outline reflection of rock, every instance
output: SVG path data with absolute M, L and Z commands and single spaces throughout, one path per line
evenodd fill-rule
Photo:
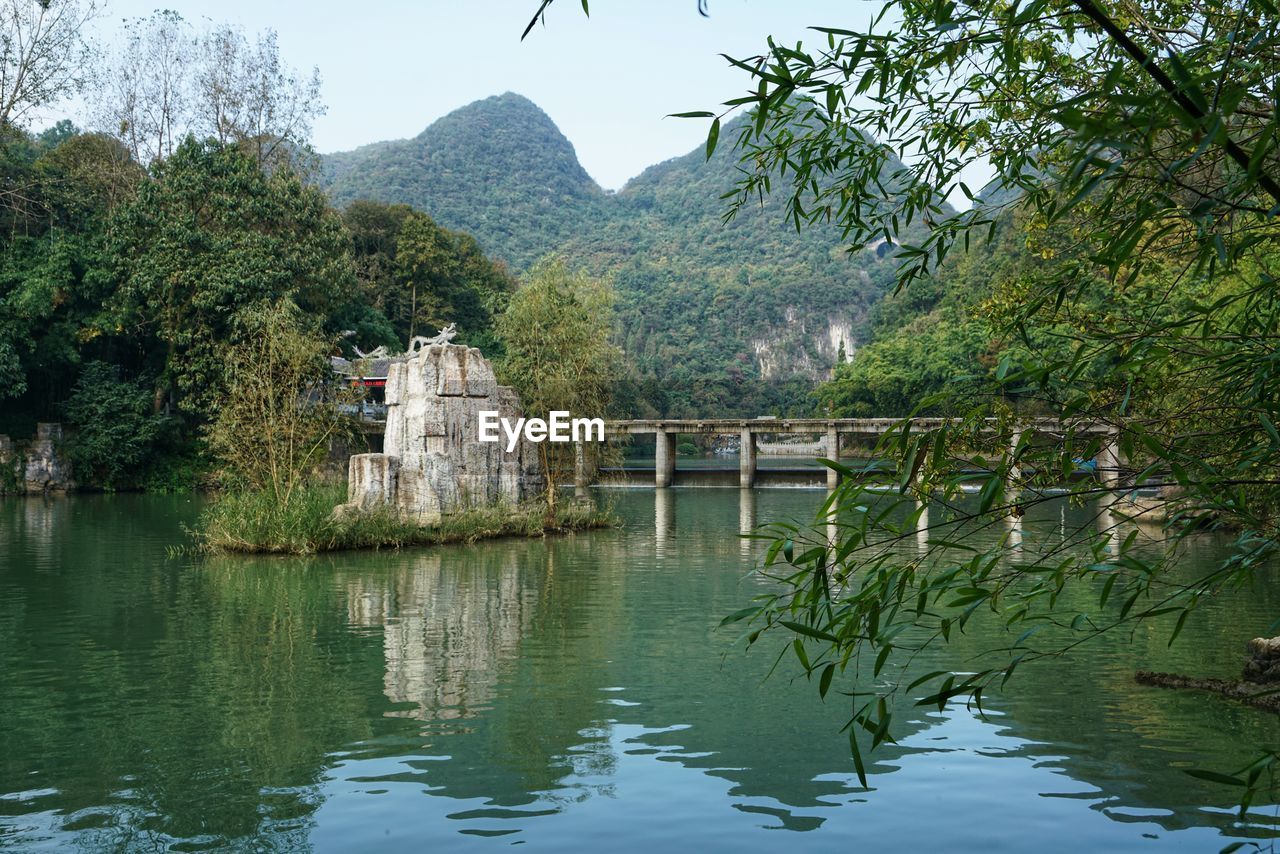
M 1275 685 L 1280 682 L 1280 637 L 1268 638 L 1257 637 L 1250 640 L 1246 645 L 1245 663 L 1240 681 L 1234 681 L 1186 676 L 1180 674 L 1140 671 L 1134 676 L 1137 682 L 1161 687 L 1200 690 L 1219 694 L 1271 712 L 1280 712 L 1280 696 L 1275 693 Z
M 537 448 L 521 438 L 512 453 L 506 453 L 506 440 L 487 444 L 478 441 L 479 413 L 487 409 L 513 421 L 519 417 L 520 402 L 514 390 L 498 385 L 491 365 L 476 348 L 447 344 L 426 346 L 389 366 L 386 390 L 387 412 L 384 453 L 354 455 L 349 464 L 348 502 L 342 511 L 367 511 L 380 506 L 395 506 L 406 516 L 423 524 L 437 523 L 442 515 L 467 506 L 491 504 L 503 500 L 517 503 L 540 493 L 545 481 Z
M 446 720 L 470 717 L 494 700 L 500 666 L 518 657 L 520 643 L 529 625 L 537 595 L 534 589 L 523 583 L 516 554 L 507 552 L 502 566 L 491 572 L 482 572 L 473 567 L 466 574 L 442 571 L 440 554 L 423 555 L 410 571 L 385 584 L 363 579 L 348 589 L 348 616 L 353 625 L 383 626 L 386 668 L 385 693 L 391 702 L 415 704 L 415 708 L 391 713 L 395 716 L 425 720 Z
M 1271 686 L 1249 681 L 1233 681 L 1209 678 L 1201 678 L 1171 673 L 1139 671 L 1135 675 L 1135 682 L 1159 687 L 1197 690 L 1218 694 L 1267 711 L 1280 712 L 1280 697 L 1271 692 Z

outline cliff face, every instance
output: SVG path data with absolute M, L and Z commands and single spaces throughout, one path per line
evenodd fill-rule
M 751 341 L 752 351 L 764 380 L 775 380 L 791 375 L 800 375 L 816 381 L 826 380 L 843 354 L 844 361 L 850 361 L 855 350 L 853 322 L 847 315 L 836 314 L 822 318 L 802 317 L 793 308 L 784 311 L 784 322 L 767 330 Z
M 513 421 L 521 416 L 518 396 L 512 388 L 498 385 L 491 365 L 477 349 L 450 344 L 424 346 L 414 354 L 391 363 L 386 386 L 387 418 L 383 453 L 354 455 L 349 464 L 348 501 L 339 512 L 366 512 L 389 505 L 402 515 L 423 525 L 439 523 L 442 516 L 466 508 L 503 502 L 519 503 L 540 493 L 546 485 L 538 450 L 522 437 L 509 454 L 504 442 L 482 443 L 478 440 L 479 412 L 492 410 Z

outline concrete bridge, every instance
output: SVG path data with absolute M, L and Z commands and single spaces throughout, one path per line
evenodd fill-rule
M 805 434 L 823 437 L 824 458 L 838 460 L 840 435 L 876 438 L 901 427 L 904 420 L 899 418 L 800 419 L 760 417 L 753 419 L 616 420 L 606 422 L 606 438 L 653 433 L 656 441 L 654 486 L 658 489 L 673 485 L 676 468 L 676 439 L 679 434 L 738 434 L 741 440 L 739 485 L 747 489 L 755 484 L 759 439 L 760 435 Z M 1117 445 L 1118 434 L 1114 425 L 1088 422 L 1064 422 L 1053 419 L 1033 419 L 1018 424 L 1010 438 L 1011 447 L 1016 447 L 1024 430 L 1034 430 L 1037 434 L 1062 435 L 1071 429 L 1077 434 L 1099 434 L 1107 436 L 1097 462 L 1099 477 L 1110 486 L 1119 480 L 1120 457 Z M 913 432 L 935 429 L 959 421 L 943 418 L 910 418 Z M 578 444 L 575 484 L 582 489 L 588 484 L 584 445 Z M 831 469 L 825 471 L 827 488 L 835 488 L 839 481 L 839 473 Z M 992 420 L 990 430 L 995 431 L 996 423 Z
M 904 418 L 856 418 L 842 419 L 757 417 L 753 419 L 674 419 L 605 421 L 606 440 L 634 435 L 653 434 L 655 438 L 655 488 L 671 487 L 675 478 L 677 437 L 682 434 L 708 434 L 735 435 L 740 437 L 739 486 L 749 488 L 755 485 L 760 436 L 801 434 L 820 437 L 823 457 L 838 460 L 839 439 L 846 435 L 873 439 L 900 428 Z M 1118 449 L 1118 431 L 1115 425 L 1098 422 L 1065 422 L 1054 419 L 1032 419 L 1018 423 L 1010 436 L 1010 447 L 1015 447 L 1026 429 L 1048 436 L 1063 435 L 1070 430 L 1077 433 L 1107 436 L 1096 462 L 1099 479 L 1107 486 L 1118 485 L 1121 475 L 1121 461 Z M 589 475 L 584 444 L 578 443 L 575 484 L 580 490 L 588 486 Z M 910 418 L 912 431 L 925 431 L 960 422 L 956 419 L 936 418 Z M 366 433 L 381 434 L 386 422 L 369 419 L 362 424 Z M 840 473 L 826 468 L 825 475 L 827 488 L 836 488 Z M 991 431 L 997 430 L 996 422 L 991 420 Z

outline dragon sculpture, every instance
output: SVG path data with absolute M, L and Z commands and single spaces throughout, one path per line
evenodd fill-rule
M 456 324 L 451 322 L 448 326 L 444 327 L 434 336 L 414 336 L 410 341 L 407 350 L 399 356 L 413 356 L 427 347 L 448 345 L 456 335 Z M 359 359 L 375 359 L 398 358 L 390 353 L 384 344 L 367 353 L 353 345 L 353 351 Z

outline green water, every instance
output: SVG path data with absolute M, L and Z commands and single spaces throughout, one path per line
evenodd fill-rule
M 677 489 L 611 492 L 625 528 L 550 539 L 307 559 L 166 559 L 199 508 L 188 499 L 126 496 L 0 501 L 0 848 L 122 850 L 466 850 L 525 845 L 543 850 L 854 851 L 938 847 L 953 851 L 1215 850 L 1236 838 L 1271 843 L 1276 810 L 1259 806 L 1243 824 L 1230 812 L 1231 793 L 1181 773 L 1195 764 L 1229 768 L 1250 758 L 1256 745 L 1279 745 L 1277 718 L 1212 698 L 1136 686 L 1131 677 L 1136 666 L 1225 675 L 1237 670 L 1242 640 L 1265 631 L 1280 612 L 1274 579 L 1203 607 L 1168 651 L 1166 626 L 1084 649 L 1068 661 L 1024 669 L 982 719 L 964 709 L 900 711 L 899 746 L 877 753 L 868 791 L 859 787 L 840 728 L 847 708 L 792 677 L 789 663 L 764 683 L 773 656 L 759 650 L 745 654 L 715 624 L 763 587 L 746 573 L 756 558 L 737 532 L 757 520 L 811 516 L 821 491 Z M 1025 530 L 1069 523 L 1075 512 L 1048 506 Z M 1211 562 L 1222 548 L 1207 540 L 1188 561 Z M 960 656 L 919 663 L 926 669 L 963 668 Z

